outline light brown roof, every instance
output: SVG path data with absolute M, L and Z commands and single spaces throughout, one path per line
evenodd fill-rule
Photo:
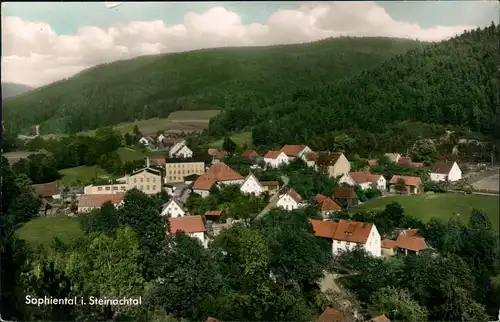
M 406 229 L 401 232 L 402 235 L 405 235 L 409 237 L 422 237 L 418 229 Z
M 298 203 L 302 201 L 303 200 L 302 196 L 298 193 L 292 188 L 290 188 L 287 192 L 288 195 L 294 200 Z
M 455 162 L 453 161 L 437 161 L 434 165 L 431 172 L 433 173 L 444 174 L 448 174 L 451 170 Z
M 219 160 L 223 160 L 225 158 L 226 154 L 226 153 L 222 151 L 223 152 L 219 152 L 214 155 L 213 158 Z
M 222 210 L 210 210 L 205 213 L 205 216 L 220 216 L 222 214 Z
M 30 186 L 34 189 L 34 190 L 37 196 L 46 197 L 51 197 L 58 194 L 57 187 L 57 182 L 55 181 L 53 182 L 41 184 L 36 184 Z
M 338 187 L 334 193 L 334 197 L 341 199 L 353 199 L 357 198 L 356 192 L 355 192 L 354 188 L 348 187 L 340 187 L 339 189 Z
M 260 181 L 261 186 L 273 187 L 277 186 L 275 187 L 279 186 L 279 182 L 277 181 Z
M 405 249 L 413 251 L 420 251 L 427 248 L 427 245 L 424 238 L 420 237 L 414 237 L 406 235 L 399 235 L 396 241 L 396 246 L 399 248 Z
M 209 190 L 218 182 L 230 181 L 235 180 L 240 180 L 244 178 L 224 163 L 219 163 L 217 164 L 213 164 L 204 174 L 197 178 L 193 185 L 193 189 L 198 190 Z
M 317 322 L 350 322 L 355 321 L 353 317 L 349 316 L 338 310 L 328 307 L 327 307 L 323 313 L 318 317 Z
M 254 150 L 248 150 L 242 153 L 242 157 L 249 158 L 259 157 L 258 156 L 258 155 L 256 151 Z
M 78 207 L 100 207 L 107 202 L 111 202 L 113 204 L 118 204 L 123 201 L 124 193 L 117 193 L 115 194 L 92 194 L 80 195 L 79 200 Z
M 283 152 L 281 151 L 271 150 L 267 152 L 264 156 L 264 158 L 269 159 L 274 159 L 278 158 L 278 156 Z
M 193 189 L 196 190 L 209 190 L 216 184 L 216 180 L 211 176 L 205 173 L 197 178 L 193 185 Z
M 367 242 L 370 232 L 374 224 L 361 222 L 346 220 L 340 220 L 338 223 L 333 221 L 310 220 L 314 230 L 316 236 L 320 237 L 329 238 L 341 241 L 352 242 L 363 244 Z
M 327 198 L 322 201 L 319 206 L 321 212 L 322 211 L 339 211 L 343 209 L 334 201 L 330 198 L 327 197 Z
M 286 145 L 280 150 L 283 152 L 288 156 L 291 157 L 295 157 L 299 156 L 300 152 L 307 146 L 303 145 Z
M 370 320 L 370 322 L 390 322 L 390 321 L 385 315 L 381 315 L 376 317 L 375 317 Z
M 318 152 L 317 157 L 317 164 L 321 166 L 331 166 L 335 165 L 342 154 L 343 153 L 335 152 Z
M 390 183 L 393 184 L 397 183 L 399 179 L 403 179 L 406 185 L 413 186 L 419 185 L 421 183 L 421 179 L 420 177 L 406 176 L 400 176 L 394 175 L 391 179 Z
M 209 148 L 207 153 L 209 154 L 207 155 L 214 156 L 218 153 L 218 150 L 214 148 Z
M 314 161 L 314 162 L 316 161 L 318 157 L 318 153 L 314 152 L 308 152 L 304 154 L 304 156 L 307 162 L 308 161 Z
M 327 198 L 329 197 L 326 196 L 321 194 L 317 194 L 314 198 L 314 199 L 317 203 L 321 203 Z
M 186 233 L 205 232 L 205 226 L 203 220 L 201 216 L 186 216 L 182 217 L 169 218 L 170 224 L 170 233 L 174 233 L 178 231 L 182 231 Z
M 396 241 L 387 239 L 385 239 L 381 241 L 381 247 L 387 249 L 391 249 L 396 248 Z
M 377 160 L 373 159 L 369 159 L 371 160 L 367 160 L 368 165 L 371 166 L 376 166 L 377 164 Z
M 165 165 L 166 163 L 166 162 L 165 158 L 153 158 L 155 159 L 150 159 L 150 163 L 153 165 Z
M 352 178 L 355 183 L 359 184 L 371 182 L 369 183 L 376 183 L 382 175 L 373 174 L 369 172 L 349 172 L 349 176 Z
M 400 165 L 404 165 L 409 166 L 412 161 L 411 158 L 407 157 L 400 157 L 397 162 Z

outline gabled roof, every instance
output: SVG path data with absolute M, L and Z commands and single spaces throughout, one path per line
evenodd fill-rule
M 338 310 L 328 307 L 327 307 L 322 314 L 318 317 L 317 322 L 350 322 L 355 321 L 353 317 L 349 316 Z
M 322 211 L 339 211 L 343 209 L 334 201 L 330 198 L 328 197 L 322 201 L 319 205 L 319 210 Z
M 419 185 L 421 183 L 421 179 L 420 177 L 406 176 L 399 176 L 395 175 L 391 178 L 390 182 L 391 184 L 395 184 L 397 183 L 399 179 L 403 179 L 406 185 L 413 186 Z
M 34 190 L 37 196 L 46 197 L 51 197 L 58 194 L 57 187 L 57 183 L 55 180 L 54 182 L 39 184 L 30 185 Z
M 338 222 L 330 221 L 314 220 L 310 220 L 314 230 L 316 236 L 320 237 L 329 238 L 336 240 L 364 244 L 366 243 L 368 239 L 373 226 L 373 224 L 369 223 L 360 222 L 347 220 L 341 220 Z
M 420 251 L 427 248 L 427 245 L 424 238 L 423 237 L 419 237 L 404 235 L 399 235 L 396 241 L 396 247 L 413 251 Z
M 452 168 L 455 163 L 455 161 L 437 161 L 434 165 L 431 171 L 432 173 L 445 174 L 449 174 Z
M 396 241 L 394 240 L 385 239 L 381 241 L 381 248 L 390 249 L 396 248 Z
M 223 211 L 221 210 L 208 210 L 210 211 L 206 211 L 205 216 L 221 216 L 221 215 Z
M 265 159 L 275 159 L 279 157 L 279 155 L 283 152 L 281 151 L 271 150 L 267 152 L 264 156 Z
M 168 202 L 163 205 L 162 211 L 164 211 L 171 203 L 175 203 L 181 210 L 183 210 L 183 206 L 182 203 L 174 198 L 173 198 L 168 201 Z
M 339 152 L 318 152 L 317 157 L 317 164 L 320 166 L 334 166 L 337 162 L 338 160 L 343 154 Z
M 203 220 L 201 216 L 186 216 L 182 217 L 169 218 L 170 224 L 170 233 L 175 233 L 178 231 L 182 231 L 186 233 L 205 232 L 205 226 Z
M 313 162 L 317 161 L 318 155 L 318 153 L 316 152 L 306 152 L 304 155 L 305 160 L 309 162 Z
M 334 193 L 334 197 L 336 198 L 343 199 L 353 199 L 357 198 L 356 192 L 355 192 L 354 188 L 350 187 L 340 187 L 339 189 L 338 187 Z
M 298 193 L 292 188 L 290 188 L 286 193 L 286 195 L 289 195 L 292 199 L 298 203 L 302 201 L 303 200 L 302 196 Z
M 314 198 L 314 199 L 317 203 L 321 203 L 327 198 L 329 197 L 326 196 L 321 194 L 317 194 Z
M 300 152 L 302 152 L 306 146 L 304 145 L 286 145 L 280 150 L 283 152 L 288 156 L 291 157 L 295 157 L 299 156 Z
M 240 180 L 244 178 L 224 163 L 217 163 L 219 164 L 214 164 L 202 175 L 194 182 L 193 189 L 198 190 L 209 190 L 218 182 L 230 181 L 235 180 Z
M 209 176 L 205 176 L 205 174 L 204 174 L 199 177 L 196 180 L 193 185 L 193 189 L 196 190 L 210 190 L 216 184 L 216 180 L 215 180 Z
M 124 193 L 117 193 L 115 194 L 91 194 L 81 195 L 79 198 L 78 207 L 101 207 L 104 203 L 109 202 L 113 204 L 118 204 L 123 201 Z
M 353 180 L 356 184 L 369 183 L 375 183 L 380 179 L 381 175 L 373 174 L 369 172 L 349 172 L 349 175 Z
M 258 155 L 256 151 L 254 150 L 248 150 L 242 153 L 242 157 L 249 158 L 259 157 L 258 156 Z
M 258 179 L 250 172 L 245 178 L 242 184 L 242 185 L 248 180 L 251 178 L 253 178 L 262 189 L 262 186 Z
M 147 172 L 151 174 L 158 175 L 156 176 L 161 176 L 161 172 L 160 170 L 149 167 L 150 168 L 143 168 L 136 171 L 131 174 L 130 176 L 133 176 L 143 172 Z

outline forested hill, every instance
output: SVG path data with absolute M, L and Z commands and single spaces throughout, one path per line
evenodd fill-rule
M 252 104 L 269 105 L 288 99 L 293 89 L 311 83 L 328 83 L 346 76 L 350 76 L 415 47 L 422 47 L 425 43 L 407 40 L 384 38 L 337 38 L 311 43 L 262 47 L 224 48 L 142 57 L 95 67 L 84 71 L 70 79 L 55 83 L 4 103 L 3 112 L 7 128 L 14 130 L 24 129 L 34 124 L 40 124 L 42 133 L 80 131 L 123 122 L 168 115 L 171 111 L 183 109 L 224 109 L 231 106 L 245 107 Z
M 12 83 L 3 83 L 1 84 L 2 90 L 2 100 L 16 96 L 30 91 L 34 89 L 30 87 L 25 85 Z
M 404 120 L 443 124 L 457 125 L 486 134 L 495 135 L 498 139 L 500 132 L 498 117 L 499 108 L 498 91 L 499 86 L 498 73 L 499 51 L 498 42 L 500 30 L 498 26 L 492 25 L 484 29 L 467 32 L 450 40 L 410 51 L 404 55 L 397 56 L 375 68 L 363 72 L 356 76 L 331 84 L 309 87 L 295 93 L 295 99 L 280 103 L 254 112 L 254 119 L 266 120 L 253 129 L 254 144 L 289 143 L 310 141 L 316 135 L 323 135 L 328 132 L 352 127 L 370 131 L 374 133 L 384 130 L 385 126 Z M 238 118 L 237 111 L 231 111 L 233 118 Z M 241 115 L 248 118 L 246 111 L 241 111 Z

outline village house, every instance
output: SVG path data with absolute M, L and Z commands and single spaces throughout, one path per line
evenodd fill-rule
M 184 159 L 193 157 L 193 151 L 187 147 L 186 142 L 187 141 L 183 140 L 179 142 L 178 142 L 172 146 L 169 150 L 169 157 L 172 158 L 184 158 Z
M 205 220 L 215 221 L 219 221 L 221 216 L 223 212 L 222 210 L 210 210 L 205 212 L 204 217 L 207 219 Z
M 212 157 L 219 153 L 219 151 L 217 149 L 213 148 L 209 148 L 207 152 L 209 156 L 213 156 Z
M 437 161 L 433 167 L 430 173 L 430 180 L 434 182 L 441 182 L 446 181 L 453 182 L 462 179 L 462 172 L 458 165 L 455 161 Z
M 257 178 L 251 173 L 244 179 L 244 181 L 240 188 L 241 193 L 252 194 L 258 197 L 262 192 L 263 194 L 263 188 Z
M 268 166 L 272 168 L 277 168 L 283 165 L 288 164 L 289 160 L 289 159 L 285 153 L 281 151 L 272 151 L 272 150 L 267 152 L 264 156 L 264 163 Z
M 262 187 L 263 188 L 263 192 L 268 192 L 269 196 L 273 196 L 278 192 L 279 188 L 279 182 L 277 181 L 261 181 L 260 184 Z
M 191 174 L 193 175 L 189 175 L 185 177 L 184 178 L 184 182 L 186 185 L 190 185 L 197 180 L 200 176 L 201 175 L 195 174 Z
M 405 186 L 406 190 L 402 193 L 406 194 L 416 194 L 420 193 L 422 189 L 421 188 L 422 182 L 420 177 L 406 176 L 402 176 L 394 175 L 391 179 L 389 183 L 389 189 L 391 193 L 401 193 L 400 191 L 397 191 L 396 186 L 399 182 L 401 179 L 405 184 Z
M 350 172 L 351 167 L 350 163 L 344 155 L 343 153 L 331 152 L 318 152 L 316 166 L 325 168 L 329 176 L 333 178 L 338 178 L 338 177 Z
M 248 150 L 244 152 L 243 152 L 241 156 L 253 162 L 255 162 L 259 157 L 258 153 L 254 150 Z
M 424 163 L 420 162 L 414 162 L 408 157 L 400 157 L 397 163 L 399 165 L 404 167 L 415 168 L 422 168 L 424 165 Z
M 173 196 L 176 189 L 176 187 L 172 184 L 164 184 L 163 187 L 168 196 Z
M 348 187 L 340 187 L 335 190 L 334 195 L 333 193 L 334 198 L 340 201 L 342 207 L 347 208 L 355 206 L 358 204 L 358 198 L 354 188 Z
M 377 189 L 381 191 L 385 191 L 386 189 L 387 182 L 384 176 L 370 173 L 371 172 L 350 172 L 345 174 L 340 178 L 339 183 L 344 183 L 353 186 L 358 185 L 362 190 L 371 189 Z
M 186 160 L 181 162 L 175 160 L 169 159 L 165 164 L 165 183 L 176 183 L 185 181 L 185 178 L 192 175 L 196 175 L 201 176 L 205 171 L 205 163 L 203 162 Z
M 328 197 L 321 194 L 317 194 L 314 199 L 316 201 L 318 208 L 318 210 L 325 219 L 328 215 L 342 210 L 342 209 L 335 201 Z
M 123 193 L 134 188 L 140 190 L 149 195 L 157 194 L 162 191 L 163 184 L 161 171 L 150 167 L 147 167 L 136 171 L 130 175 L 125 176 L 116 180 L 116 182 L 112 182 L 108 184 L 96 185 L 89 185 L 84 188 L 84 194 L 104 194 Z
M 166 136 L 162 133 L 159 134 L 161 135 L 158 135 L 156 139 L 158 143 L 163 143 L 166 138 Z
M 401 154 L 397 153 L 385 153 L 384 156 L 388 158 L 390 162 L 394 163 L 398 163 L 399 159 L 402 157 Z
M 385 256 L 394 256 L 398 250 L 406 255 L 410 254 L 414 254 L 418 255 L 422 250 L 429 248 L 426 243 L 425 238 L 423 238 L 417 230 L 413 229 L 408 229 L 402 231 L 396 240 L 390 240 L 386 239 L 382 241 L 382 254 Z
M 222 151 L 219 151 L 213 156 L 212 160 L 212 164 L 215 164 L 223 162 L 225 157 L 226 157 L 226 152 Z
M 52 181 L 54 182 L 39 184 L 34 184 L 30 186 L 33 190 L 35 195 L 41 199 L 42 201 L 43 199 L 48 202 L 54 199 L 60 199 L 61 195 L 59 194 L 57 185 L 57 181 Z
M 318 153 L 316 152 L 307 152 L 303 154 L 301 158 L 309 167 L 314 167 L 315 169 L 317 168 L 316 163 L 317 163 Z
M 341 220 L 337 222 L 325 220 L 315 220 L 311 219 L 310 221 L 313 227 L 316 236 L 333 240 L 332 241 L 332 253 L 335 255 L 343 251 L 352 249 L 359 245 L 368 253 L 376 257 L 381 257 L 381 237 L 375 225 L 371 223 L 367 223 L 347 220 Z
M 245 179 L 243 177 L 224 163 L 219 163 L 213 165 L 202 175 L 194 182 L 193 187 L 193 192 L 205 197 L 209 195 L 211 189 L 216 186 L 227 185 L 241 185 Z
M 182 217 L 186 215 L 186 211 L 184 209 L 183 205 L 179 201 L 174 198 L 173 198 L 168 201 L 168 202 L 164 204 L 161 212 L 161 216 L 168 216 L 172 218 L 181 217 Z
M 322 314 L 320 315 L 316 321 L 317 322 L 355 322 L 356 320 L 354 316 L 341 311 L 330 307 L 326 307 Z
M 276 206 L 286 210 L 292 210 L 297 209 L 303 206 L 303 202 L 302 204 L 303 199 L 301 195 L 296 192 L 293 188 L 290 188 L 287 192 L 281 195 L 278 200 Z
M 190 237 L 198 239 L 204 247 L 207 247 L 208 243 L 205 232 L 206 232 L 205 225 L 202 216 L 186 216 L 182 217 L 168 218 L 170 225 L 170 234 L 174 234 L 179 231 L 183 232 Z
M 304 145 L 284 145 L 281 150 L 281 151 L 285 153 L 289 160 L 290 161 L 294 160 L 296 158 L 302 158 L 303 154 L 305 153 L 312 152 L 312 151 L 308 146 Z
M 146 137 L 143 137 L 139 139 L 139 143 L 145 146 L 149 146 L 150 142 L 149 141 Z
M 106 203 L 109 202 L 118 208 L 119 206 L 123 205 L 123 201 L 124 193 L 116 193 L 114 194 L 89 194 L 91 195 L 85 194 L 80 196 L 78 202 L 78 213 L 88 213 L 94 209 L 99 208 Z

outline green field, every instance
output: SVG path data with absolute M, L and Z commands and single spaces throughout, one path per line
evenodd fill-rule
M 148 155 L 150 158 L 157 157 L 161 157 L 166 155 L 166 152 L 163 152 L 149 151 L 145 149 L 143 150 L 134 148 L 126 147 L 121 147 L 115 152 L 117 152 L 123 162 L 133 161 L 140 160 L 144 160 Z
M 63 176 L 58 183 L 64 186 L 72 186 L 80 184 L 90 184 L 93 178 L 98 179 L 109 179 L 113 177 L 99 166 L 95 165 L 96 166 L 82 166 L 71 168 L 63 169 L 58 172 Z
M 221 112 L 218 110 L 203 110 L 201 111 L 179 111 L 173 112 L 166 118 L 153 118 L 145 120 L 140 120 L 133 122 L 122 123 L 114 126 L 115 130 L 119 131 L 122 135 L 126 133 L 132 133 L 135 125 L 137 125 L 140 131 L 144 134 L 154 134 L 160 130 L 183 130 L 187 132 L 195 130 L 202 130 L 208 128 L 209 120 Z M 95 129 L 90 131 L 81 132 L 77 134 L 92 136 L 95 135 Z M 64 136 L 64 134 L 60 134 L 56 135 L 52 134 L 41 135 L 43 138 L 47 138 L 60 136 Z
M 230 136 L 230 137 L 237 145 L 241 147 L 245 144 L 249 147 L 253 146 L 252 145 L 252 132 L 239 132 L 241 133 L 236 133 Z M 223 144 L 223 139 L 210 143 L 209 146 L 215 148 L 221 148 Z
M 70 239 L 80 237 L 84 234 L 79 221 L 75 218 L 62 215 L 55 215 L 57 216 L 41 217 L 28 222 L 21 227 L 17 232 L 19 238 L 23 239 L 33 246 L 42 245 L 50 245 L 57 236 L 62 242 L 68 242 Z
M 439 194 L 424 194 L 408 196 L 393 196 L 374 200 L 352 209 L 353 211 L 368 210 L 383 210 L 386 205 L 393 202 L 397 202 L 401 204 L 405 210 L 405 214 L 427 221 L 434 217 L 446 220 L 453 217 L 464 221 L 468 219 L 473 208 L 480 209 L 488 213 L 493 226 L 498 230 L 499 222 L 499 199 L 497 196 L 475 195 L 464 195 L 457 193 L 449 193 Z

